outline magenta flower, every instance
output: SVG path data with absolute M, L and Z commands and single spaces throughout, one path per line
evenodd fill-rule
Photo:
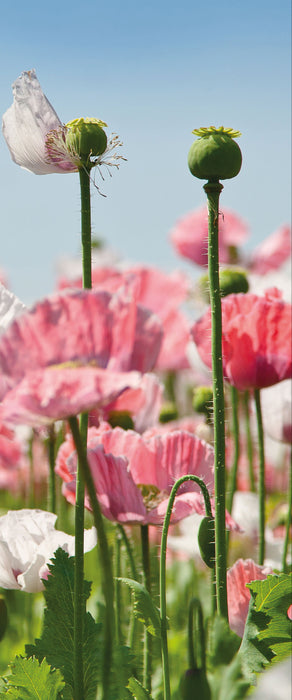
M 258 389 L 270 386 L 291 377 L 292 373 L 291 342 L 291 305 L 282 301 L 277 290 L 271 290 L 262 297 L 251 294 L 232 294 L 222 300 L 222 340 L 223 370 L 225 378 L 239 390 Z M 201 358 L 208 367 L 212 367 L 211 354 L 211 314 L 210 309 L 196 322 L 192 328 L 191 333 L 196 344 Z
M 248 612 L 250 597 L 250 591 L 245 585 L 255 580 L 262 580 L 266 579 L 268 575 L 273 573 L 273 569 L 267 566 L 259 566 L 251 559 L 244 560 L 240 558 L 227 572 L 227 587 L 228 605 L 229 623 L 231 628 L 238 636 L 242 637 Z
M 206 266 L 208 263 L 208 215 L 206 206 L 188 214 L 178 221 L 171 234 L 171 241 L 177 253 L 182 256 L 201 266 Z M 230 263 L 234 262 L 236 248 L 244 243 L 249 234 L 247 225 L 234 213 L 228 210 L 224 209 L 219 219 L 219 261 L 222 263 Z
M 122 294 L 112 295 L 106 292 L 90 291 L 78 292 L 65 295 L 58 295 L 37 304 L 33 309 L 14 321 L 0 340 L 0 369 L 2 373 L 2 394 L 1 419 L 37 425 L 48 423 L 97 406 L 103 406 L 112 401 L 126 388 L 138 385 L 140 377 L 137 373 L 148 371 L 155 362 L 160 346 L 162 334 L 160 322 L 155 316 Z M 138 370 L 133 375 L 131 370 Z
M 179 477 L 186 474 L 195 474 L 203 479 L 209 488 L 213 483 L 214 452 L 212 447 L 187 432 L 179 431 L 164 435 L 147 438 L 130 430 L 124 431 L 119 428 L 112 429 L 104 423 L 97 429 L 91 427 L 88 442 L 88 458 L 98 497 L 104 515 L 112 521 L 159 525 L 163 523 L 172 486 Z M 72 439 L 69 435 L 67 441 L 60 448 L 57 460 L 56 470 L 64 480 L 64 494 L 70 502 L 75 502 L 75 493 L 76 455 Z M 193 482 L 187 482 L 176 497 L 172 518 L 173 523 L 195 512 L 205 515 L 204 502 L 199 489 Z M 86 505 L 91 507 L 87 498 Z
M 3 133 L 14 162 L 38 175 L 53 173 L 64 173 L 77 172 L 82 166 L 80 155 L 66 143 L 66 136 L 70 129 L 71 122 L 67 125 L 62 124 L 58 116 L 42 90 L 34 70 L 23 72 L 13 85 L 14 100 L 12 105 L 3 116 Z M 108 166 L 117 165 L 117 159 L 121 157 L 116 155 L 107 156 L 120 144 L 117 135 L 110 139 L 104 152 L 99 156 L 94 158 L 93 164 L 100 167 L 103 163 Z M 90 120 L 104 127 L 105 123 L 99 120 Z

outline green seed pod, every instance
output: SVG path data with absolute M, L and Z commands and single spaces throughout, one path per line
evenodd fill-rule
M 163 424 L 173 420 L 176 420 L 178 417 L 178 411 L 176 406 L 174 402 L 169 401 L 169 402 L 164 403 L 161 409 L 159 417 L 159 422 Z
M 207 517 L 207 516 L 202 519 L 199 529 L 198 534 L 198 540 L 201 556 L 206 565 L 211 569 L 215 567 L 215 522 L 213 517 Z
M 88 164 L 90 156 L 95 157 L 101 155 L 106 150 L 107 144 L 107 137 L 102 127 L 107 126 L 105 122 L 97 119 L 79 118 L 71 121 L 66 124 L 66 146 L 75 154 L 79 155 L 84 164 Z
M 212 126 L 208 128 L 194 129 L 193 133 L 200 137 L 191 146 L 188 156 L 188 165 L 190 170 L 193 175 L 201 179 L 213 182 L 235 177 L 240 172 L 242 161 L 242 156 L 241 151 L 238 145 L 233 139 L 240 136 L 240 132 L 222 127 L 216 128 Z
M 107 419 L 112 428 L 119 427 L 123 428 L 125 430 L 134 430 L 134 423 L 130 413 L 127 411 L 116 411 L 114 410 L 109 413 L 109 415 Z

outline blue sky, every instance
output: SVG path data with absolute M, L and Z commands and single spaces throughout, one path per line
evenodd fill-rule
M 212 124 L 230 126 L 243 132 L 239 141 L 243 156 L 242 171 L 236 179 L 225 182 L 220 205 L 236 210 L 250 225 L 251 235 L 248 248 L 252 247 L 290 218 L 290 3 L 286 0 L 278 4 L 269 0 L 197 3 L 182 0 L 180 4 L 159 0 L 142 3 L 128 1 L 103 4 L 91 1 L 43 4 L 17 1 L 6 7 L 2 17 L 0 95 L 2 114 L 12 103 L 11 83 L 25 70 L 35 68 L 43 90 L 64 122 L 79 116 L 94 116 L 104 120 L 124 141 L 123 153 L 129 159 L 101 185 L 106 198 L 93 191 L 93 230 L 128 259 L 159 265 L 168 270 L 186 265 L 176 256 L 169 243 L 169 233 L 178 218 L 205 202 L 201 183 L 189 174 L 186 162 L 194 128 Z M 0 145 L 1 227 L 1 247 L 0 266 L 6 270 L 12 290 L 25 301 L 30 302 L 54 290 L 54 271 L 57 258 L 78 253 L 80 245 L 80 210 L 78 177 L 74 175 L 35 176 L 14 165 L 3 138 Z

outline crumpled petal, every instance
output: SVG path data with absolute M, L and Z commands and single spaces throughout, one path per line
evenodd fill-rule
M 228 608 L 230 628 L 239 636 L 243 636 L 245 624 L 248 612 L 250 597 L 250 591 L 245 585 L 255 580 L 262 580 L 266 579 L 268 575 L 273 573 L 273 568 L 266 566 L 259 566 L 251 559 L 238 559 L 235 563 L 227 572 L 227 586 Z
M 138 386 L 141 376 L 138 372 L 113 372 L 92 367 L 62 368 L 49 367 L 42 370 L 28 373 L 26 377 L 7 393 L 0 407 L 0 419 L 9 423 L 23 424 L 38 427 L 48 425 L 57 420 L 61 420 L 98 406 L 105 406 L 127 388 L 133 386 Z
M 61 121 L 50 103 L 47 99 L 42 90 L 34 70 L 23 72 L 13 85 L 14 100 L 12 105 L 3 116 L 3 134 L 14 162 L 26 169 L 38 174 L 61 173 L 75 171 L 76 167 L 68 160 L 67 169 L 49 161 L 46 150 L 46 137 L 49 131 L 62 127 Z

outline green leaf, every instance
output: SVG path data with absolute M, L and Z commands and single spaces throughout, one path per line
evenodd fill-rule
M 132 694 L 132 697 L 136 700 L 152 700 L 152 696 L 149 693 L 136 678 L 132 676 L 129 681 L 128 686 Z
M 226 619 L 218 615 L 216 615 L 208 620 L 207 633 L 207 649 L 206 664 L 207 668 L 210 672 L 214 671 L 217 666 L 228 665 L 234 657 L 240 646 L 241 640 L 230 628 Z
M 265 580 L 251 582 L 248 586 L 251 592 L 251 597 L 248 616 L 246 622 L 244 635 L 239 653 L 242 658 L 245 671 L 249 676 L 250 680 L 254 683 L 254 674 L 263 671 L 266 665 L 275 660 L 280 660 L 288 656 L 291 652 L 291 632 L 292 624 L 287 615 L 287 611 L 291 601 L 291 594 L 292 574 L 282 574 L 278 575 L 269 575 Z
M 128 646 L 120 646 L 115 648 L 113 658 L 113 662 L 110 677 L 110 681 L 109 700 L 133 700 L 133 696 L 129 689 L 129 679 L 132 674 L 133 658 L 134 658 Z
M 136 581 L 128 578 L 118 578 L 118 580 L 127 585 L 132 591 L 134 600 L 133 611 L 136 618 L 144 624 L 148 632 L 152 635 L 161 638 L 161 629 L 159 609 L 155 606 L 146 588 Z
M 26 645 L 26 656 L 34 656 L 41 661 L 45 656 L 50 666 L 60 669 L 67 684 L 73 689 L 73 648 L 74 614 L 73 602 L 74 596 L 74 558 L 69 556 L 63 549 L 59 548 L 56 552 L 47 581 L 44 582 L 45 588 L 44 594 L 46 602 L 46 607 L 44 613 L 44 622 L 41 638 L 36 640 L 34 645 Z M 84 691 L 86 700 L 95 700 L 101 660 L 102 647 L 101 632 L 101 625 L 97 625 L 91 615 L 85 611 L 85 605 L 90 593 L 90 584 L 84 581 L 84 632 L 83 651 L 84 673 Z
M 11 674 L 7 681 L 6 690 L 0 693 L 0 698 L 10 700 L 55 700 L 62 697 L 59 693 L 63 690 L 65 683 L 59 670 L 52 670 L 45 658 L 41 664 L 34 658 L 28 658 L 16 657 L 15 661 L 11 665 Z
M 207 676 L 212 692 L 212 700 L 240 700 L 245 697 L 250 685 L 249 679 L 245 675 L 243 664 L 237 653 L 240 646 L 241 640 L 234 632 L 230 630 L 227 620 L 219 615 L 216 615 L 208 621 L 207 634 L 207 652 L 206 656 Z

